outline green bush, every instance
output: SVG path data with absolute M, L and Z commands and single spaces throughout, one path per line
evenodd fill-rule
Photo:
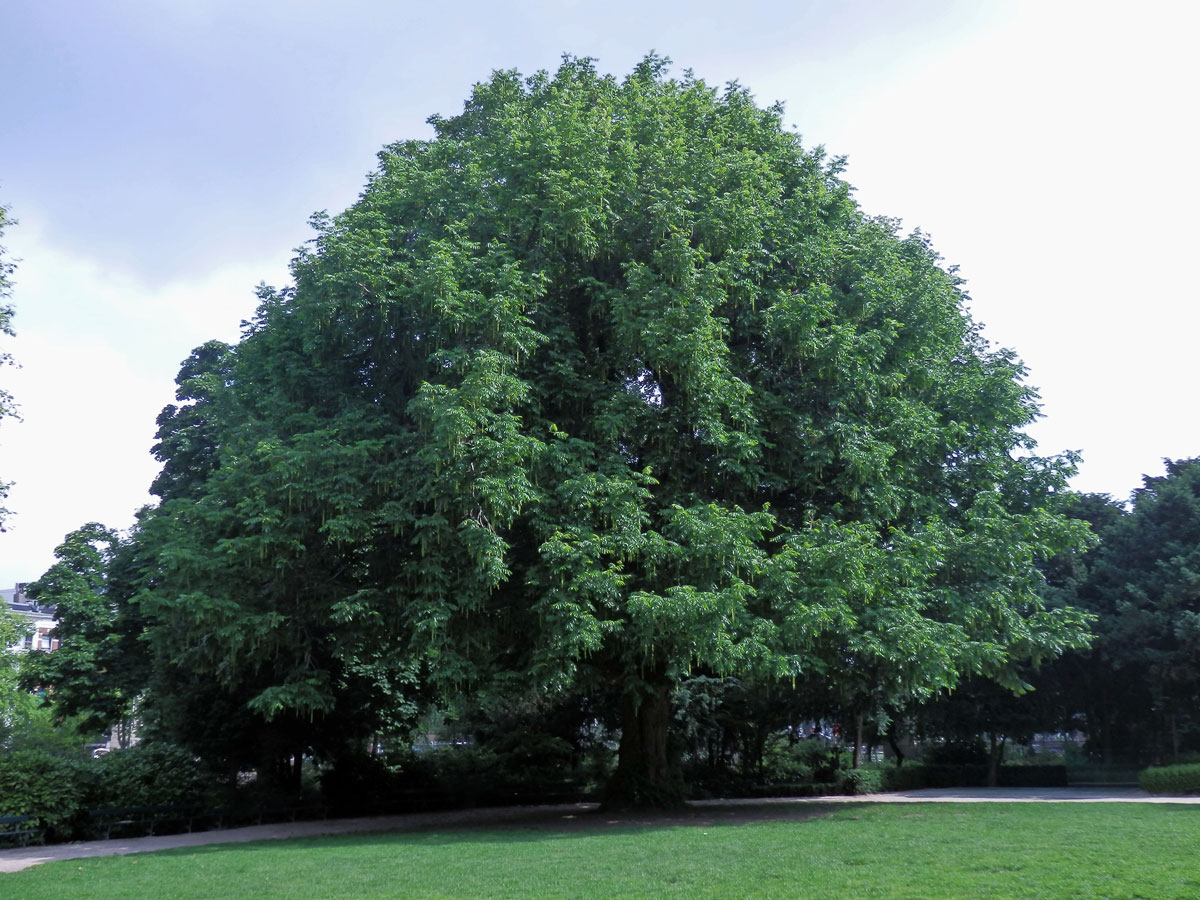
M 95 777 L 87 801 L 91 807 L 176 806 L 211 806 L 215 801 L 214 780 L 192 753 L 172 745 L 161 743 L 142 743 L 126 749 L 113 751 L 93 762 Z
M 889 770 L 872 766 L 855 769 L 846 769 L 839 772 L 838 779 L 839 793 L 854 795 L 877 793 L 884 790 L 885 779 Z
M 452 805 L 489 805 L 514 802 L 532 803 L 576 799 L 583 793 L 582 779 L 572 768 L 572 747 L 566 741 L 549 734 L 535 732 L 500 736 L 484 744 L 446 747 L 425 754 L 425 759 L 432 768 L 437 788 Z
M 836 782 L 839 772 L 848 768 L 851 761 L 850 754 L 838 746 L 820 739 L 792 741 L 781 735 L 776 735 L 766 744 L 761 767 L 757 770 L 747 771 L 743 773 L 762 784 L 790 784 L 800 782 L 811 782 L 827 784 Z
M 743 773 L 764 783 L 780 784 L 811 782 L 815 759 L 807 746 L 808 742 L 793 743 L 778 735 L 773 735 L 765 744 L 760 765 L 757 771 L 747 771 Z
M 81 826 L 92 774 L 84 761 L 61 758 L 43 750 L 20 750 L 0 755 L 0 815 L 29 815 L 35 828 L 41 828 L 43 839 L 49 842 L 69 840 L 77 835 Z
M 1200 794 L 1200 764 L 1184 764 L 1148 768 L 1139 773 L 1139 785 L 1147 792 L 1153 794 Z
M 882 790 L 889 791 L 903 791 L 921 789 L 929 786 L 927 782 L 926 767 L 919 764 L 910 763 L 898 767 L 894 766 L 887 768 L 882 774 Z
M 485 744 L 456 745 L 393 753 L 385 760 L 361 754 L 345 756 L 323 770 L 320 776 L 321 797 L 339 814 L 397 811 L 498 804 L 556 802 L 581 799 L 586 792 L 586 774 L 572 770 L 572 748 L 566 741 L 548 734 L 532 733 L 502 737 Z

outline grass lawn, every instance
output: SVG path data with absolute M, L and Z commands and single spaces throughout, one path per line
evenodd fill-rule
M 0 877 L 0 896 L 8 900 L 218 898 L 267 898 L 500 897 L 648 897 L 911 898 L 915 900 L 993 898 L 1200 898 L 1200 807 L 1135 804 L 848 804 L 827 807 L 821 816 L 805 821 L 660 827 L 528 828 L 337 836 L 209 847 L 52 863 Z

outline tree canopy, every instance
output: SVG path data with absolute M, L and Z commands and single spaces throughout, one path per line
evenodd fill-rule
M 54 610 L 59 648 L 53 652 L 32 650 L 22 664 L 22 681 L 29 690 L 52 685 L 54 712 L 60 720 L 74 717 L 84 729 L 98 731 L 133 714 L 135 700 L 146 684 L 145 653 L 136 645 L 143 627 L 134 606 L 127 602 L 133 591 L 130 582 L 130 543 L 98 523 L 90 523 L 68 534 L 55 551 L 56 562 L 36 581 L 29 585 L 26 592 L 43 606 Z
M 316 215 L 317 238 L 293 262 L 294 287 L 261 290 L 261 305 L 238 345 L 205 344 L 183 365 L 178 402 L 159 418 L 160 506 L 146 514 L 138 540 L 145 566 L 139 602 L 163 666 L 229 696 L 259 720 L 296 723 L 295 741 L 331 722 L 345 735 L 408 714 L 421 692 L 617 689 L 625 708 L 614 802 L 661 802 L 673 793 L 667 738 L 669 689 L 687 674 L 825 679 L 860 709 L 928 694 L 973 673 L 1016 685 L 1018 662 L 1052 656 L 1083 640 L 1082 617 L 1041 603 L 1037 561 L 1082 543 L 1085 527 L 1055 510 L 1073 458 L 1039 458 L 1022 429 L 1037 416 L 1036 397 L 1013 353 L 991 348 L 967 313 L 964 287 L 920 233 L 902 235 L 897 221 L 864 215 L 840 175 L 843 166 L 783 127 L 779 107 L 762 108 L 736 83 L 719 91 L 651 56 L 623 80 L 598 74 L 590 60 L 566 58 L 555 74 L 499 72 L 475 88 L 460 115 L 430 119 L 436 137 L 387 146 L 358 202 L 339 216 Z
M 1200 488 L 1200 459 L 1165 460 L 1166 475 L 1143 477 L 1143 487 L 1133 493 L 1129 510 L 1102 495 L 1083 495 L 1074 505 L 1073 513 L 1090 520 L 1101 539 L 1099 547 L 1066 572 L 1051 573 L 1051 582 L 1065 602 L 1096 615 L 1095 644 L 1088 652 L 1070 653 L 1057 666 L 1083 715 L 1094 748 L 1108 761 L 1117 760 L 1141 764 L 1169 761 L 1185 750 L 1200 751 L 1200 722 L 1195 711 L 1200 707 Z

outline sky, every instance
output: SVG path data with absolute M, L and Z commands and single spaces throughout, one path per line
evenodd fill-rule
M 554 70 L 563 53 L 595 57 L 600 70 L 623 76 L 652 49 L 715 85 L 738 80 L 764 105 L 780 100 L 803 141 L 849 159 L 846 175 L 864 209 L 921 229 L 967 280 L 971 312 L 992 342 L 1017 350 L 1042 398 L 1044 417 L 1030 429 L 1044 454 L 1081 450 L 1084 462 L 1071 487 L 1125 498 L 1168 459 L 1200 456 L 1200 420 L 1193 397 L 1200 294 L 1192 269 L 1200 236 L 1200 176 L 1195 92 L 1200 83 L 1200 10 L 1186 2 L 1083 0 L 816 0 L 716 2 L 709 0 L 408 3 L 372 0 L 5 0 L 0 26 L 0 201 L 19 222 L 2 237 L 7 256 L 20 260 L 13 291 L 17 337 L 0 343 L 21 365 L 0 370 L 0 386 L 16 395 L 24 420 L 0 422 L 0 480 L 14 482 L 6 505 L 13 511 L 0 538 L 0 586 L 39 577 L 65 534 L 90 520 L 127 529 L 158 467 L 150 454 L 158 411 L 173 399 L 173 377 L 192 348 L 210 339 L 234 341 L 255 307 L 255 284 L 285 285 L 293 251 L 310 237 L 309 215 L 353 204 L 385 143 L 432 136 L 427 117 L 459 112 L 472 86 L 497 69 Z

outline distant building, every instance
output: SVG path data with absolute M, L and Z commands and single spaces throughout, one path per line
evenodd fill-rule
M 54 609 L 42 606 L 25 594 L 26 583 L 17 583 L 13 589 L 0 589 L 0 597 L 5 609 L 16 614 L 27 621 L 32 628 L 32 633 L 27 635 L 18 643 L 9 649 L 24 651 L 34 649 L 50 651 L 58 649 L 59 641 L 52 634 L 57 623 Z

